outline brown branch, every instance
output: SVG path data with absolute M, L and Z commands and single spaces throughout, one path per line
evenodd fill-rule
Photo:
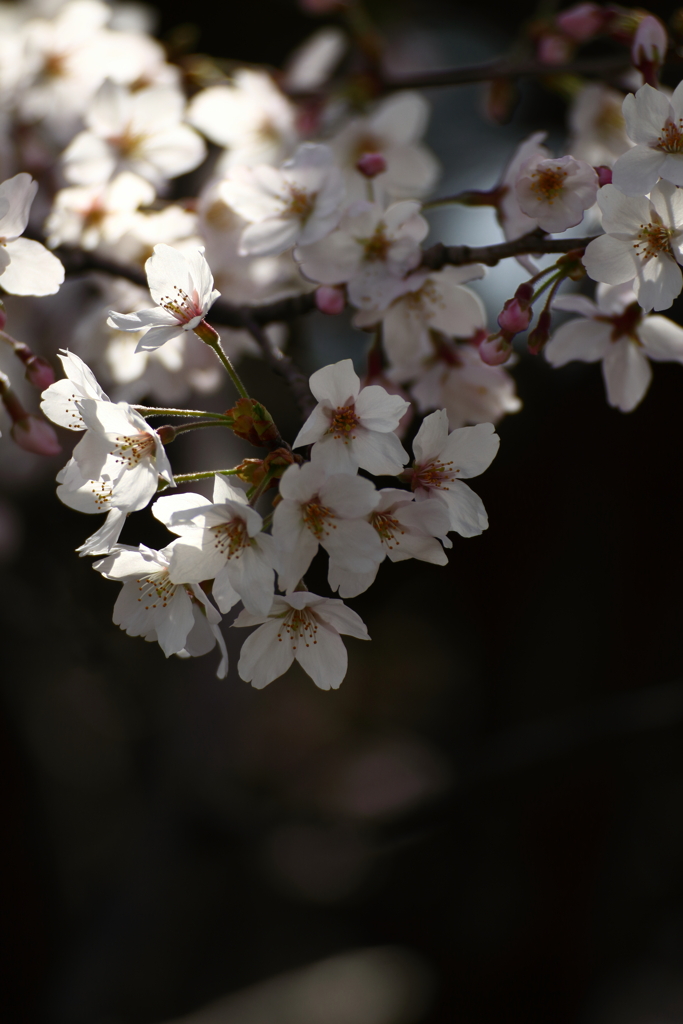
M 600 57 L 585 58 L 557 65 L 545 64 L 535 60 L 513 62 L 503 59 L 468 66 L 396 76 L 385 76 L 382 85 L 384 91 L 459 85 L 505 78 L 522 78 L 570 75 L 582 75 L 603 77 L 625 71 L 633 66 L 628 52 Z
M 549 238 L 539 231 L 533 231 L 517 239 L 492 245 L 476 247 L 464 246 L 446 246 L 439 242 L 423 252 L 422 265 L 432 270 L 438 270 L 447 265 L 464 265 L 472 263 L 482 263 L 489 266 L 493 266 L 503 259 L 520 255 L 564 254 L 571 251 L 585 248 L 596 236 L 565 238 Z

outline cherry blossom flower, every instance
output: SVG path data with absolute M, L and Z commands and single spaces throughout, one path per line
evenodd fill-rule
M 548 232 L 561 232 L 580 223 L 583 218 L 584 211 L 594 205 L 599 185 L 597 173 L 589 164 L 570 156 L 546 159 L 537 155 L 532 157 L 521 166 L 515 186 L 516 195 L 521 210 L 535 221 L 536 225 Z
M 390 561 L 402 561 L 413 558 L 439 565 L 445 565 L 449 562 L 441 544 L 451 547 L 451 541 L 445 536 L 450 528 L 450 517 L 448 509 L 442 501 L 431 498 L 416 502 L 412 493 L 395 488 L 384 488 L 379 493 L 379 501 L 376 508 L 369 516 L 369 521 L 380 539 L 382 548 L 380 561 L 388 557 Z M 331 559 L 328 574 L 328 581 L 332 590 L 339 590 L 341 597 L 353 597 L 365 591 L 374 581 L 379 567 L 379 563 L 366 573 L 353 572 L 342 562 Z
M 80 409 L 79 404 L 83 399 L 91 399 L 99 401 L 110 401 L 96 380 L 92 371 L 81 358 L 74 353 L 62 349 L 58 354 L 64 370 L 66 377 L 50 385 L 42 394 L 41 408 L 46 417 L 61 426 L 71 430 L 80 431 L 87 428 Z
M 171 468 L 159 435 L 133 408 L 125 403 L 82 399 L 78 404 L 87 431 L 74 449 L 71 460 L 58 476 L 58 495 L 65 504 L 87 513 L 106 511 L 113 507 L 130 511 L 135 511 L 145 507 L 156 492 L 159 477 L 174 486 Z
M 213 86 L 198 93 L 193 99 L 188 110 L 188 120 L 213 142 L 230 150 L 225 159 L 219 163 L 218 174 L 238 164 L 276 164 L 288 156 L 296 144 L 295 109 L 277 87 L 268 73 L 240 68 L 233 75 L 232 84 Z
M 625 197 L 614 185 L 606 185 L 598 192 L 598 203 L 601 208 L 605 233 L 587 245 L 583 261 L 588 275 L 594 280 L 609 284 L 622 284 L 632 281 L 637 300 L 645 311 L 667 309 L 683 287 L 683 280 L 678 263 L 683 263 L 683 192 L 667 181 L 663 181 L 652 189 L 650 197 Z
M 479 475 L 487 469 L 497 454 L 500 441 L 491 422 L 457 429 L 449 433 L 447 410 L 438 410 L 425 418 L 413 442 L 415 459 L 411 474 L 411 486 L 419 503 L 429 498 L 442 500 L 450 515 L 450 528 L 465 537 L 477 536 L 488 528 L 488 518 L 481 499 L 462 480 Z
M 339 164 L 345 172 L 349 194 L 358 200 L 366 197 L 366 182 L 356 169 L 358 161 L 367 153 L 382 154 L 386 163 L 386 171 L 377 177 L 377 185 L 392 199 L 414 199 L 426 195 L 435 185 L 440 170 L 438 162 L 429 149 L 420 143 L 426 128 L 429 114 L 428 104 L 419 93 L 403 92 L 383 100 L 369 116 L 352 119 L 346 123 L 330 143 Z
M 269 615 L 255 615 L 245 610 L 240 613 L 233 625 L 237 627 L 259 626 L 243 644 L 237 671 L 242 679 L 261 689 L 288 670 L 295 659 L 320 689 L 337 689 L 346 675 L 348 660 L 346 650 L 340 636 L 341 633 L 365 640 L 369 639 L 366 627 L 358 615 L 337 599 L 329 599 L 304 591 L 299 591 L 285 597 L 275 596 Z
M 156 194 L 153 186 L 142 178 L 129 172 L 123 172 L 104 185 L 78 186 L 62 189 L 56 194 L 51 211 L 45 224 L 49 245 L 53 248 L 62 244 L 77 245 L 86 250 L 92 250 L 103 244 L 110 244 L 118 241 L 135 223 L 134 215 L 139 206 L 153 202 Z
M 383 312 L 361 311 L 354 316 L 354 324 L 359 327 L 366 327 L 380 321 L 382 325 L 382 342 L 392 367 L 413 368 L 434 353 L 429 331 L 436 330 L 450 337 L 467 337 L 486 327 L 486 311 L 480 298 L 470 289 L 463 286 L 465 282 L 482 278 L 487 271 L 481 263 L 460 267 L 446 267 L 437 272 L 417 271 L 404 281 L 405 293 L 398 298 Z
M 514 381 L 504 366 L 493 366 L 485 364 L 480 357 L 477 348 L 469 344 L 462 344 L 444 351 L 445 359 L 440 358 L 420 374 L 410 387 L 411 394 L 417 403 L 420 413 L 439 408 L 446 408 L 451 429 L 456 429 L 465 425 L 486 422 L 497 423 L 504 415 L 520 411 L 522 404 L 516 393 Z
M 27 227 L 31 205 L 38 189 L 38 185 L 29 174 L 22 172 L 0 184 L 0 285 L 6 292 L 17 295 L 49 295 L 57 292 L 64 279 L 64 268 L 60 261 L 42 245 L 38 242 L 20 237 Z
M 580 314 L 579 319 L 573 319 L 559 327 L 543 350 L 552 367 L 560 367 L 573 360 L 588 362 L 600 361 L 609 404 L 625 413 L 633 410 L 642 400 L 650 385 L 652 374 L 649 360 L 683 362 L 683 328 L 662 316 L 644 314 L 629 283 L 611 286 L 600 283 L 597 289 L 595 302 L 582 295 L 559 296 L 554 303 L 554 308 Z
M 612 167 L 617 159 L 629 150 L 633 145 L 626 132 L 626 125 L 622 110 L 624 94 L 599 82 L 592 82 L 585 85 L 573 98 L 569 111 L 568 119 L 571 132 L 568 149 L 572 155 L 594 166 L 604 165 Z
M 380 497 L 373 484 L 367 479 L 345 473 L 328 474 L 324 465 L 318 462 L 290 466 L 282 476 L 279 489 L 281 500 L 275 508 L 273 519 L 273 537 L 277 549 L 279 582 L 282 589 L 292 592 L 301 580 L 321 544 L 333 560 L 352 571 L 363 572 L 373 569 L 384 557 L 377 535 L 365 518 L 377 505 Z
M 139 342 L 136 351 L 150 351 L 181 335 L 183 331 L 193 331 L 201 322 L 220 294 L 214 287 L 213 277 L 202 251 L 198 250 L 182 253 L 166 244 L 159 244 L 154 247 L 154 253 L 146 262 L 145 267 L 150 292 L 157 306 L 131 314 L 124 314 L 109 310 L 108 325 L 123 331 L 147 330 Z
M 628 94 L 623 101 L 623 114 L 628 135 L 636 145 L 617 159 L 613 169 L 613 184 L 627 196 L 640 196 L 650 192 L 660 177 L 676 185 L 683 185 L 683 83 L 679 83 L 670 99 L 662 92 L 645 83 L 635 94 Z
M 132 92 L 109 79 L 103 83 L 93 100 L 85 118 L 87 129 L 74 137 L 63 154 L 64 175 L 70 183 L 81 185 L 104 183 L 117 171 L 127 169 L 148 180 L 158 187 L 168 180 L 198 167 L 207 153 L 202 138 L 190 127 L 182 123 L 184 100 L 182 93 L 174 87 L 159 85 Z
M 305 144 L 278 170 L 265 164 L 252 168 L 241 165 L 234 168 L 229 179 L 220 185 L 220 193 L 225 202 L 249 223 L 242 232 L 239 252 L 243 255 L 278 255 L 297 243 L 305 245 L 320 241 L 335 228 L 341 216 L 345 192 L 341 173 L 334 163 L 332 152 L 327 146 Z
M 222 657 L 217 673 L 219 679 L 227 675 L 227 653 L 222 635 L 218 627 L 221 617 L 198 585 L 190 584 L 173 584 L 168 570 L 176 541 L 164 548 L 156 551 L 141 544 L 138 549 L 122 545 L 107 557 L 92 566 L 106 578 L 120 581 L 123 585 L 114 607 L 113 622 L 131 636 L 143 636 L 146 641 L 157 641 L 166 657 L 175 654 L 182 656 L 198 656 L 208 652 L 218 643 Z
M 354 473 L 360 467 L 375 475 L 396 475 L 409 458 L 394 432 L 409 403 L 397 395 L 390 395 L 378 384 L 363 388 L 349 358 L 336 363 L 322 368 L 311 375 L 309 386 L 318 403 L 296 437 L 292 448 L 312 444 L 311 459 L 324 465 L 329 473 Z
M 244 491 L 231 485 L 227 479 L 217 475 L 214 482 L 213 503 L 199 494 L 187 493 L 158 498 L 153 507 L 154 515 L 180 537 L 174 548 L 170 563 L 170 576 L 173 581 L 197 583 L 214 579 L 212 593 L 221 611 L 226 613 L 241 599 L 249 610 L 257 614 L 268 614 L 273 598 L 274 584 L 272 538 L 262 533 L 263 521 L 259 513 L 249 505 Z
M 404 277 L 418 265 L 421 259 L 420 243 L 427 234 L 428 224 L 419 214 L 420 205 L 416 202 L 405 201 L 392 204 L 384 212 L 378 204 L 359 202 L 348 208 L 337 229 L 320 241 L 309 245 L 299 245 L 293 253 L 305 277 L 316 282 L 329 285 L 347 284 L 349 300 L 360 309 L 382 310 L 404 291 Z

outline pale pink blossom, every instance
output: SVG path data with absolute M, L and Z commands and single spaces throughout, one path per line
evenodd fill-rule
M 613 184 L 627 196 L 641 196 L 650 192 L 660 177 L 676 185 L 683 185 L 683 81 L 676 88 L 670 98 L 648 84 L 643 85 L 635 94 L 628 94 L 623 101 L 623 114 L 628 135 L 635 145 L 619 157 L 613 168 Z
M 520 209 L 542 229 L 549 232 L 561 232 L 580 223 L 586 210 L 594 205 L 599 185 L 595 169 L 585 162 L 570 156 L 547 159 L 536 154 L 521 166 L 514 188 Z

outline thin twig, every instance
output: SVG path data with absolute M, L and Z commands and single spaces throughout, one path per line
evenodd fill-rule
M 466 246 L 446 246 L 439 242 L 423 252 L 422 265 L 432 270 L 438 270 L 447 265 L 464 265 L 472 263 L 482 263 L 489 266 L 496 265 L 500 260 L 519 255 L 563 254 L 571 251 L 585 248 L 596 236 L 565 238 L 550 238 L 537 231 L 533 231 L 517 239 L 492 245 L 476 247 Z
M 315 406 L 315 400 L 311 394 L 307 378 L 294 363 L 268 336 L 253 316 L 253 310 L 247 306 L 242 308 L 242 327 L 250 333 L 258 345 L 267 364 L 276 372 L 285 378 L 304 418 L 308 417 Z

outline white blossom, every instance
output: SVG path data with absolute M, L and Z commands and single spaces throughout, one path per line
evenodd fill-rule
M 159 85 L 132 92 L 108 79 L 100 87 L 89 108 L 85 120 L 88 128 L 74 137 L 63 154 L 64 175 L 70 183 L 84 185 L 103 183 L 110 179 L 116 171 L 127 169 L 148 180 L 158 187 L 167 181 L 197 167 L 205 157 L 205 143 L 191 127 L 182 123 L 184 100 L 182 93 L 176 87 Z
M 89 366 L 76 354 L 63 349 L 58 354 L 64 370 L 66 377 L 50 385 L 42 394 L 41 408 L 45 416 L 61 426 L 71 430 L 83 431 L 86 427 L 79 405 L 83 399 L 91 399 L 99 401 L 109 401 Z
M 379 502 L 368 518 L 382 545 L 381 561 L 387 557 L 393 562 L 402 561 L 413 558 L 439 565 L 445 565 L 449 562 L 442 546 L 452 546 L 446 535 L 450 528 L 450 516 L 446 505 L 441 501 L 428 497 L 418 502 L 410 492 L 396 488 L 384 488 L 379 493 Z M 328 574 L 328 581 L 333 591 L 338 589 L 341 597 L 354 597 L 367 589 L 374 582 L 380 562 L 366 573 L 352 572 L 344 563 L 331 559 Z
M 51 212 L 45 223 L 48 243 L 52 248 L 64 244 L 81 247 L 86 250 L 92 250 L 103 244 L 116 243 L 135 223 L 134 215 L 139 206 L 153 202 L 156 194 L 153 186 L 142 178 L 129 172 L 123 172 L 104 185 L 76 186 L 59 190 L 55 197 Z
M 345 192 L 341 173 L 334 163 L 333 154 L 327 146 L 306 144 L 299 147 L 292 159 L 286 162 L 280 170 L 265 164 L 253 168 L 238 164 L 232 171 L 230 178 L 220 185 L 220 193 L 225 202 L 248 222 L 241 235 L 239 252 L 243 255 L 277 255 L 297 244 L 306 245 L 320 241 L 335 228 L 341 216 Z
M 420 142 L 425 131 L 429 114 L 429 107 L 423 96 L 413 92 L 403 92 L 383 100 L 370 115 L 349 120 L 331 140 L 330 144 L 340 165 L 345 172 L 350 195 L 358 199 L 365 199 L 367 180 L 356 169 L 357 161 L 367 153 L 381 154 L 386 162 L 386 170 L 375 179 L 377 186 L 392 199 L 410 199 L 419 198 L 429 193 L 435 184 L 440 170 L 438 162 L 430 150 Z
M 295 108 L 278 89 L 269 75 L 262 71 L 239 69 L 233 75 L 232 84 L 213 86 L 198 93 L 189 105 L 188 120 L 213 142 L 228 149 L 227 158 L 219 164 L 219 174 L 238 164 L 258 165 L 263 163 L 276 164 L 290 155 L 296 143 Z
M 312 462 L 288 467 L 281 479 L 279 491 L 281 499 L 275 509 L 273 519 L 273 537 L 277 550 L 279 584 L 290 593 L 301 581 L 320 545 L 328 552 L 330 558 L 352 571 L 363 572 L 373 569 L 384 557 L 376 534 L 365 518 L 377 505 L 380 497 L 373 484 L 367 479 L 345 473 L 328 474 L 324 465 Z
M 622 93 L 600 82 L 589 82 L 576 94 L 571 103 L 568 118 L 571 133 L 567 150 L 575 157 L 595 166 L 613 166 L 616 160 L 631 148 L 632 143 L 627 134 L 622 109 L 624 97 Z
M 496 456 L 500 441 L 491 422 L 455 429 L 449 434 L 447 410 L 438 410 L 425 418 L 413 442 L 414 460 L 411 476 L 411 486 L 418 502 L 433 498 L 441 500 L 447 508 L 450 518 L 450 528 L 465 537 L 477 536 L 488 528 L 488 518 L 481 499 L 463 480 L 479 475 L 486 470 Z
M 652 189 L 650 197 L 625 197 L 614 185 L 606 185 L 598 192 L 598 203 L 602 212 L 604 233 L 587 245 L 583 261 L 588 275 L 594 280 L 609 284 L 622 284 L 632 281 L 637 300 L 645 311 L 667 309 L 681 290 L 683 280 L 678 263 L 683 261 L 683 192 L 667 181 L 663 181 Z
M 670 99 L 662 92 L 647 84 L 638 89 L 635 95 L 628 93 L 623 102 L 623 112 L 627 133 L 635 145 L 618 159 L 613 168 L 613 184 L 627 196 L 641 196 L 650 192 L 660 177 L 676 185 L 683 185 L 683 83 L 679 83 Z
M 259 513 L 249 505 L 244 491 L 231 485 L 227 479 L 217 475 L 214 482 L 213 503 L 199 494 L 187 493 L 158 498 L 153 507 L 154 515 L 173 532 L 180 535 L 170 560 L 170 573 L 172 581 L 198 583 L 205 580 L 214 580 L 212 594 L 222 612 L 227 612 L 241 599 L 247 609 L 257 614 L 266 614 L 270 609 L 274 592 L 272 538 L 262 533 L 263 521 Z
M 130 636 L 142 636 L 147 641 L 157 641 L 165 655 L 198 656 L 208 652 L 218 643 L 222 655 L 217 675 L 223 679 L 227 673 L 227 652 L 218 624 L 222 618 L 198 585 L 184 583 L 175 584 L 170 580 L 169 567 L 175 542 L 157 552 L 141 544 L 138 549 L 122 545 L 107 557 L 92 566 L 106 578 L 120 581 L 123 585 L 114 607 L 113 621 Z
M 165 244 L 155 245 L 153 255 L 146 261 L 145 268 L 150 292 L 157 306 L 131 314 L 118 313 L 110 309 L 107 324 L 123 331 L 135 331 L 146 330 L 137 347 L 137 351 L 150 351 L 181 335 L 183 331 L 191 331 L 199 325 L 220 293 L 214 289 L 213 277 L 202 250 L 192 250 L 184 254 Z
M 463 344 L 447 350 L 448 360 L 441 358 L 426 368 L 412 383 L 409 391 L 417 403 L 420 413 L 445 407 L 451 430 L 465 425 L 486 422 L 497 423 L 504 415 L 520 411 L 522 404 L 516 393 L 514 380 L 504 366 L 490 366 L 482 361 L 475 345 Z
M 347 209 L 337 229 L 315 244 L 298 246 L 293 252 L 304 276 L 313 281 L 330 285 L 347 284 L 349 300 L 360 309 L 382 310 L 403 292 L 405 276 L 421 262 L 420 244 L 428 232 L 427 222 L 419 215 L 420 203 L 410 201 L 393 203 L 385 211 L 379 204 L 364 202 L 355 203 Z
M 324 465 L 329 473 L 354 473 L 360 467 L 375 475 L 393 475 L 400 472 L 408 457 L 394 432 L 409 403 L 397 395 L 391 395 L 378 384 L 363 388 L 349 358 L 322 368 L 311 375 L 309 386 L 318 403 L 298 434 L 293 444 L 294 449 L 312 443 L 311 459 Z
M 571 156 L 556 158 L 544 158 L 539 154 L 532 157 L 521 166 L 514 188 L 521 211 L 532 219 L 538 227 L 549 232 L 561 232 L 580 223 L 586 210 L 594 205 L 599 185 L 597 174 L 590 165 Z
M 304 591 L 299 591 L 285 597 L 275 596 L 269 615 L 255 615 L 245 610 L 241 612 L 233 625 L 239 627 L 259 626 L 243 643 L 238 667 L 240 677 L 260 689 L 287 671 L 295 659 L 320 689 L 337 689 L 346 674 L 348 658 L 340 633 L 347 634 L 363 640 L 369 639 L 366 627 L 358 615 L 337 599 L 329 599 Z
M 579 318 L 571 320 L 559 327 L 543 350 L 551 366 L 560 367 L 573 360 L 601 363 L 609 404 L 627 413 L 639 404 L 650 385 L 652 374 L 649 360 L 683 362 L 683 328 L 663 316 L 644 314 L 629 283 L 612 286 L 600 284 L 596 290 L 596 303 L 582 295 L 562 295 L 554 301 L 554 308 L 580 314 Z
M 22 172 L 0 184 L 0 285 L 6 292 L 17 295 L 49 295 L 57 292 L 64 279 L 64 268 L 60 261 L 42 245 L 38 242 L 20 237 L 27 227 L 31 205 L 38 189 L 38 185 L 29 174 Z

